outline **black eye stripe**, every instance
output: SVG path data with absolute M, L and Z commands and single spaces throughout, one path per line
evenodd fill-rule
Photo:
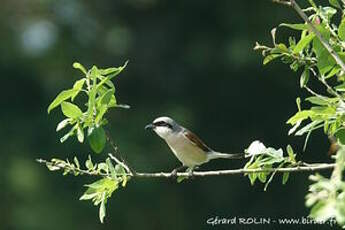
M 172 125 L 163 121 L 160 121 L 153 123 L 155 126 L 163 126 L 168 127 L 172 129 Z

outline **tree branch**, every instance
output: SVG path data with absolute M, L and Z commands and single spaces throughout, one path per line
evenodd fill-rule
M 148 173 L 144 172 L 128 173 L 124 174 L 124 175 L 135 178 L 173 178 L 177 176 L 190 177 L 201 177 L 212 176 L 233 175 L 253 173 L 259 173 L 263 172 L 270 173 L 272 172 L 277 173 L 292 172 L 290 173 L 297 172 L 312 172 L 325 170 L 329 169 L 333 169 L 335 167 L 335 163 L 330 164 L 326 163 L 317 163 L 311 164 L 303 163 L 304 166 L 288 167 L 284 168 L 258 169 L 236 169 L 226 170 L 204 171 L 182 172 L 177 173 L 177 175 L 171 172 L 158 172 Z M 85 170 L 74 168 L 75 169 L 70 169 L 82 174 L 97 176 L 107 177 L 110 175 L 103 173 L 91 173 Z M 66 168 L 58 165 L 54 165 L 52 162 L 40 159 L 38 159 L 37 162 L 59 168 L 61 171 Z
M 237 169 L 227 170 L 205 171 L 194 171 L 191 173 L 185 172 L 181 173 L 177 173 L 177 176 L 183 176 L 187 177 L 196 176 L 200 177 L 211 176 L 232 175 L 241 174 L 255 173 L 266 172 L 274 172 L 278 173 L 291 172 L 312 172 L 324 170 L 329 169 L 333 169 L 335 166 L 335 164 L 328 164 L 324 163 L 326 164 L 310 164 L 310 166 L 302 166 L 282 168 L 262 169 Z M 173 173 L 160 172 L 158 173 L 138 173 L 135 175 L 136 177 L 153 178 L 167 178 L 174 177 Z
M 321 34 L 314 25 L 309 19 L 307 15 L 305 13 L 296 2 L 295 0 L 272 0 L 273 2 L 291 7 L 296 11 L 299 15 L 308 25 L 310 29 L 318 38 L 323 45 L 335 60 L 337 64 L 341 67 L 341 68 L 345 73 L 345 65 L 341 58 L 338 55 L 325 39 L 323 37 Z

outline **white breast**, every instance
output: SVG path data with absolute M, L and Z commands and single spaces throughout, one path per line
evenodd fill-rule
M 177 133 L 179 134 L 174 134 L 168 136 L 165 140 L 175 155 L 183 165 L 190 167 L 194 167 L 195 166 L 200 165 L 208 161 L 206 153 L 201 149 L 198 147 L 188 139 L 181 133 Z

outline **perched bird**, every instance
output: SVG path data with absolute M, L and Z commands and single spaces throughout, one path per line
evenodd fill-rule
M 237 159 L 244 158 L 244 154 L 231 154 L 216 152 L 210 148 L 203 142 L 193 133 L 187 129 L 180 125 L 172 119 L 168 117 L 160 117 L 156 119 L 151 123 L 145 126 L 145 129 L 151 129 L 159 136 L 164 139 L 174 154 L 183 165 L 175 170 L 175 174 L 181 168 L 185 167 L 193 169 L 197 166 L 201 165 L 211 160 L 216 159 L 222 158 L 229 159 Z

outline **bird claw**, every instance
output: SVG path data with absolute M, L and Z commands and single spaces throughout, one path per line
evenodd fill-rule
M 194 168 L 189 168 L 185 171 L 188 173 L 188 178 L 193 179 L 194 179 L 194 173 L 193 175 L 194 171 L 195 168 L 193 167 Z
M 182 165 L 182 166 L 176 168 L 172 170 L 170 174 L 171 174 L 171 176 L 175 181 L 178 177 L 177 174 L 179 170 L 180 170 L 186 167 L 187 166 Z
M 170 173 L 172 178 L 176 179 L 177 177 L 177 173 L 178 169 L 176 168 L 172 170 L 171 173 Z
M 182 180 L 191 178 L 192 180 L 194 177 L 194 173 L 193 175 L 194 169 L 197 167 L 188 167 L 185 172 L 187 173 L 187 176 L 181 176 L 181 178 L 178 178 L 180 177 L 177 174 L 179 170 L 184 168 L 187 166 L 180 166 L 182 167 L 175 168 L 175 169 L 171 171 L 170 176 L 171 174 L 171 179 L 172 177 L 175 181 L 177 179 L 179 182 L 179 179 L 181 179 L 182 182 Z

